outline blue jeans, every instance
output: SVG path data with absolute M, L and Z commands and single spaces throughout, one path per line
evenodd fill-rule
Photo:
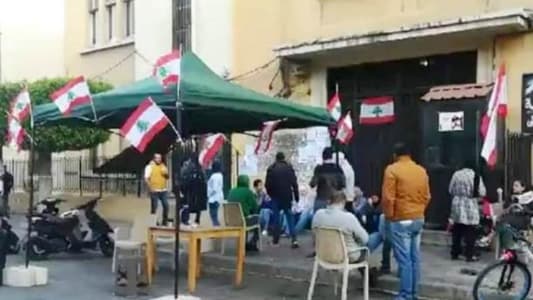
M 276 199 L 272 199 L 272 209 L 273 213 L 272 217 L 274 222 L 273 244 L 278 244 L 281 233 L 281 222 L 280 213 L 283 212 L 287 219 L 288 225 L 289 233 L 292 239 L 292 241 L 296 241 L 296 236 L 294 228 L 294 218 L 291 207 L 282 207 Z
M 295 232 L 297 235 L 301 233 L 311 222 L 314 215 L 314 212 L 312 208 L 308 209 L 307 209 L 302 212 L 298 221 L 295 226 Z
M 220 226 L 220 223 L 218 219 L 218 211 L 220 204 L 221 203 L 215 202 L 211 203 L 209 203 L 209 212 L 210 216 L 213 226 L 217 226 L 216 227 Z
M 390 222 L 391 239 L 394 255 L 399 267 L 400 283 L 400 290 L 396 298 L 399 300 L 412 300 L 417 298 L 418 288 L 420 277 L 420 250 L 421 234 L 424 222 L 423 218 L 414 220 L 409 220 Z
M 390 222 L 386 221 L 383 214 L 379 216 L 379 224 L 378 222 L 379 231 L 369 234 L 369 240 L 367 246 L 370 252 L 374 251 L 383 243 L 382 253 L 382 257 L 381 268 L 384 270 L 389 270 L 389 272 L 391 268 L 390 259 L 391 255 L 390 228 Z
M 166 225 L 168 221 L 168 215 L 169 207 L 167 197 L 167 193 L 166 191 L 162 191 L 160 192 L 150 192 L 151 206 L 151 214 L 155 214 L 157 212 L 158 202 L 162 202 L 161 203 L 163 209 L 162 214 L 162 225 Z
M 270 223 L 271 216 L 273 213 L 271 209 L 267 208 L 264 208 L 260 209 L 260 221 L 259 219 L 261 229 L 264 230 L 268 230 Z

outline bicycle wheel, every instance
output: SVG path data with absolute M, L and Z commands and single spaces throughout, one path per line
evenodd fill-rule
M 519 261 L 514 261 L 510 262 L 504 261 L 500 261 L 488 266 L 479 274 L 475 282 L 473 292 L 473 296 L 475 300 L 502 299 L 522 300 L 527 298 L 531 285 L 531 274 L 526 265 Z

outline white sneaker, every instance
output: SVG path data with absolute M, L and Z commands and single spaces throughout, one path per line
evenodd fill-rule
M 263 230 L 262 233 L 263 236 L 268 236 L 268 231 L 267 230 Z
M 196 228 L 199 227 L 199 224 L 194 222 L 190 225 L 192 228 Z

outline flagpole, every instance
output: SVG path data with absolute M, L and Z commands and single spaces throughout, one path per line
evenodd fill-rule
M 29 203 L 27 217 L 28 226 L 27 231 L 27 238 L 25 258 L 25 267 L 28 268 L 30 261 L 30 249 L 31 245 L 29 243 L 31 235 L 32 229 L 32 218 L 34 202 L 34 187 L 35 153 L 35 139 L 31 138 L 30 143 L 30 150 L 29 183 Z M 30 125 L 31 137 L 34 136 L 34 123 L 33 110 L 30 97 L 30 103 L 29 107 L 30 111 Z
M 339 147 L 340 149 L 339 143 L 336 138 L 335 136 L 333 140 L 333 145 L 335 146 L 336 160 L 336 165 L 338 166 L 340 165 L 339 156 Z M 339 86 L 337 82 L 335 85 L 335 92 L 338 96 L 339 90 Z M 338 122 L 337 124 L 337 135 L 339 129 Z M 342 104 L 341 102 L 341 106 L 342 108 Z
M 94 117 L 94 123 L 97 123 L 98 121 L 98 120 L 95 107 L 94 102 L 92 97 L 91 95 L 90 100 L 91 106 Z
M 179 268 L 179 246 L 180 232 L 179 234 L 181 220 L 179 212 L 180 210 L 180 189 L 179 187 L 181 179 L 180 177 L 176 182 L 177 188 L 176 187 L 175 204 L 175 216 L 174 221 L 175 239 L 174 264 L 175 262 L 174 273 L 174 298 L 178 300 L 179 288 L 178 284 Z M 177 135 L 179 141 L 181 141 L 181 137 L 179 133 L 182 131 L 182 114 L 181 116 L 182 105 L 180 97 L 180 82 L 178 81 L 176 89 L 176 122 L 175 127 L 170 120 L 169 120 L 172 127 L 175 131 Z M 182 46 L 180 43 L 179 47 L 180 61 L 179 69 L 180 67 L 180 75 L 181 73 L 181 66 Z M 179 172 L 179 168 L 178 170 L 173 170 L 173 172 Z M 178 177 L 174 175 L 174 179 Z

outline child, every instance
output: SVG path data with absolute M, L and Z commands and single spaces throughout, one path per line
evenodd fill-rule
M 259 210 L 260 218 L 260 224 L 263 236 L 268 236 L 268 229 L 270 225 L 270 219 L 272 212 L 271 200 L 264 188 L 263 180 L 259 179 L 255 179 L 253 183 L 254 192 L 255 192 L 260 211 Z

